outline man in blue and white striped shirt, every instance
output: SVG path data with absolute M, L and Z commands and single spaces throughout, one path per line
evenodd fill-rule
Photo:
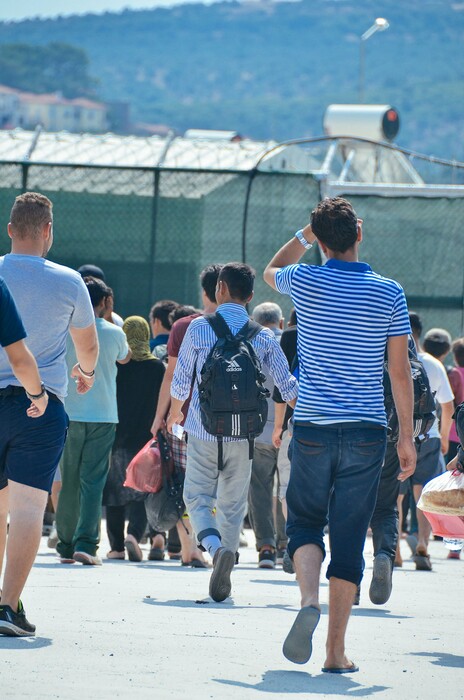
M 291 475 L 287 493 L 289 553 L 293 559 L 301 592 L 301 609 L 284 643 L 283 654 L 294 663 L 308 662 L 312 651 L 312 636 L 320 618 L 319 585 L 321 565 L 325 555 L 323 530 L 329 520 L 331 559 L 326 575 L 329 580 L 329 622 L 324 672 L 345 673 L 359 670 L 345 655 L 345 633 L 357 586 L 361 582 L 364 565 L 363 550 L 367 528 L 374 508 L 386 443 L 386 420 L 382 386 L 384 354 L 388 346 L 389 369 L 400 426 L 398 449 L 401 471 L 399 479 L 404 480 L 414 472 L 416 455 L 413 442 L 413 390 L 407 347 L 410 328 L 404 293 L 400 285 L 373 272 L 368 264 L 358 261 L 358 247 L 362 239 L 362 225 L 350 203 L 341 198 L 323 200 L 311 214 L 311 222 L 278 251 L 265 270 L 264 279 L 277 291 L 291 296 L 298 318 L 299 394 L 294 416 L 294 435 L 291 447 Z M 316 240 L 328 261 L 322 266 L 298 264 L 304 253 Z M 387 557 L 375 559 L 374 576 L 380 586 L 391 575 L 391 560 Z
M 193 390 L 185 427 L 188 437 L 186 474 L 184 486 L 184 501 L 199 542 L 212 555 L 214 568 L 210 583 L 210 593 L 215 601 L 223 600 L 231 593 L 230 575 L 235 562 L 235 553 L 239 547 L 240 530 L 246 510 L 251 471 L 248 440 L 223 437 L 223 469 L 218 470 L 218 446 L 216 437 L 205 430 L 201 421 L 198 386 L 202 368 L 217 338 L 207 318 L 199 317 L 191 322 L 181 346 L 171 387 L 171 410 L 167 425 L 171 433 L 173 425 L 182 422 L 182 407 L 189 394 L 194 379 Z M 220 272 L 216 289 L 217 311 L 223 318 L 235 336 L 249 320 L 246 305 L 253 297 L 254 271 L 243 263 L 228 263 Z M 263 328 L 250 340 L 257 357 L 268 370 L 284 399 L 290 401 L 296 398 L 299 384 L 290 373 L 287 360 L 274 334 L 269 329 Z M 212 512 L 216 506 L 216 516 Z

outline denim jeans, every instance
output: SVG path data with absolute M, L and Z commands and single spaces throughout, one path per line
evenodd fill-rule
M 290 450 L 291 462 L 291 472 L 287 495 L 288 517 L 287 521 L 288 547 L 291 558 L 299 547 L 309 544 L 319 545 L 325 558 L 324 528 L 329 522 L 329 532 L 331 559 L 326 576 L 339 578 L 359 585 L 364 568 L 363 551 L 367 529 L 375 506 L 380 473 L 386 449 L 386 429 L 379 425 L 364 423 L 343 423 L 325 426 L 296 423 Z

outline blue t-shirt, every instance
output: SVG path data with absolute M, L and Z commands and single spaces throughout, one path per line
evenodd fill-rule
M 374 273 L 368 264 L 331 259 L 323 266 L 301 264 L 287 266 L 276 273 L 275 281 L 278 291 L 290 295 L 297 313 L 298 323 L 297 347 L 299 364 L 299 394 L 294 416 L 295 421 L 309 421 L 320 424 L 356 421 L 367 421 L 386 425 L 383 388 L 383 367 L 386 344 L 389 337 L 410 334 L 410 326 L 405 296 L 401 287 L 397 282 Z
M 0 257 L 0 274 L 7 284 L 14 298 L 27 334 L 27 344 L 37 362 L 41 378 L 47 389 L 63 399 L 67 388 L 66 341 L 70 327 L 81 329 L 86 328 L 94 323 L 94 314 L 87 289 L 79 273 L 38 256 L 11 254 Z M 0 388 L 20 384 L 13 373 L 4 350 L 0 349 Z
M 14 300 L 4 280 L 0 277 L 0 346 L 5 347 L 25 338 L 26 333 Z
M 66 411 L 71 421 L 84 422 L 118 423 L 118 417 L 116 393 L 117 360 L 125 359 L 129 351 L 126 336 L 123 330 L 101 318 L 97 318 L 96 323 L 99 345 L 99 356 L 96 368 L 94 385 L 90 391 L 81 395 L 77 393 L 75 380 L 70 379 L 65 404 Z M 73 344 L 68 341 L 68 349 L 66 360 L 70 371 L 77 361 Z

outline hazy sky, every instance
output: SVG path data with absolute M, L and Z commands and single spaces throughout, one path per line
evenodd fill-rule
M 17 3 L 5 0 L 0 1 L 0 21 L 9 20 L 19 20 L 36 16 L 51 17 L 61 15 L 96 13 L 108 11 L 118 12 L 124 9 L 144 9 L 164 6 L 165 7 L 188 2 L 198 2 L 202 0 L 78 0 L 78 3 L 74 0 L 21 0 Z M 208 4 L 213 0 L 205 0 Z

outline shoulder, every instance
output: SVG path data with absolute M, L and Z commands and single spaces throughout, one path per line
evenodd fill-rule
M 98 335 L 103 334 L 103 335 L 117 339 L 122 339 L 126 340 L 126 336 L 124 332 L 120 327 L 113 324 L 102 318 L 103 319 L 97 319 L 97 331 Z
M 45 260 L 44 269 L 46 273 L 54 276 L 62 280 L 71 284 L 80 285 L 83 281 L 81 275 L 75 270 L 66 266 L 47 260 Z

